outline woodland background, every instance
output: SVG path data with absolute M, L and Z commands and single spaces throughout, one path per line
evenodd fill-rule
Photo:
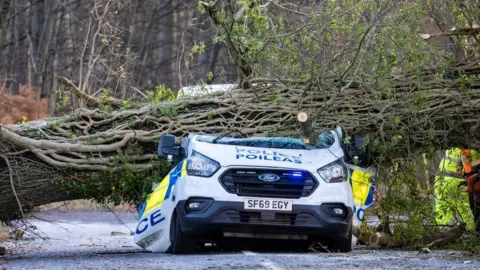
M 212 41 L 216 31 L 206 16 L 199 13 L 196 0 L 146 0 L 110 1 L 111 12 L 103 22 L 96 21 L 90 12 L 107 1 L 81 0 L 0 0 L 0 123 L 12 123 L 21 122 L 23 117 L 32 120 L 70 112 L 78 107 L 74 96 L 69 95 L 69 102 L 60 112 L 56 110 L 56 104 L 60 102 L 58 91 L 61 87 L 55 80 L 56 75 L 64 76 L 77 83 L 85 79 L 85 67 L 82 74 L 80 68 L 99 53 L 93 45 L 99 42 L 116 42 L 119 37 L 123 45 L 121 52 L 129 54 L 112 56 L 105 60 L 113 70 L 107 71 L 100 65 L 96 65 L 85 88 L 87 94 L 95 94 L 99 89 L 106 88 L 115 96 L 127 100 L 136 93 L 133 87 L 143 92 L 154 89 L 157 85 L 163 85 L 176 91 L 183 86 L 198 84 L 202 80 L 209 83 L 228 83 L 235 82 L 237 76 L 235 67 L 229 58 L 226 45 Z M 204 44 L 204 52 L 191 60 L 189 56 L 192 46 Z M 95 35 L 98 29 L 108 32 L 108 36 Z M 123 74 L 123 70 L 129 73 Z

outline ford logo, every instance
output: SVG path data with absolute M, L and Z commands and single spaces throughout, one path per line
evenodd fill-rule
M 281 178 L 277 175 L 273 174 L 262 174 L 257 177 L 262 181 L 267 182 L 274 182 L 279 180 Z

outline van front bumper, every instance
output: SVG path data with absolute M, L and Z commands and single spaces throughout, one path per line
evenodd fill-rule
M 311 238 L 348 238 L 349 234 L 352 229 L 352 209 L 340 203 L 331 203 L 319 205 L 293 205 L 292 211 L 288 212 L 283 212 L 267 210 L 244 210 L 244 202 L 235 202 L 217 201 L 207 198 L 191 198 L 188 200 L 179 201 L 176 207 L 176 212 L 179 217 L 183 232 L 194 235 L 208 233 L 221 233 L 235 235 L 267 234 L 272 235 L 288 235 L 293 236 L 297 235 L 308 236 Z M 334 216 L 332 209 L 334 207 L 340 207 L 344 209 L 345 214 L 342 216 Z M 192 203 L 196 203 L 197 209 L 194 210 L 187 207 Z

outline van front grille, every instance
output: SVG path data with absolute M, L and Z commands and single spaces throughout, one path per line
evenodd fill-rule
M 263 197 L 288 198 L 297 199 L 301 197 L 306 197 L 310 196 L 320 183 L 308 171 L 296 170 L 266 169 L 236 168 L 232 168 L 223 173 L 220 177 L 220 182 L 227 192 L 239 195 L 240 196 Z M 265 175 L 274 176 L 274 180 L 269 180 L 265 181 L 260 179 Z

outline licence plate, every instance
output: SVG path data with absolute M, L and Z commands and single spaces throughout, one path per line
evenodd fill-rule
M 244 208 L 246 209 L 261 210 L 266 210 L 287 211 L 292 211 L 293 200 L 275 199 L 264 199 L 266 198 L 259 199 L 254 198 L 250 199 L 245 199 L 244 204 Z

